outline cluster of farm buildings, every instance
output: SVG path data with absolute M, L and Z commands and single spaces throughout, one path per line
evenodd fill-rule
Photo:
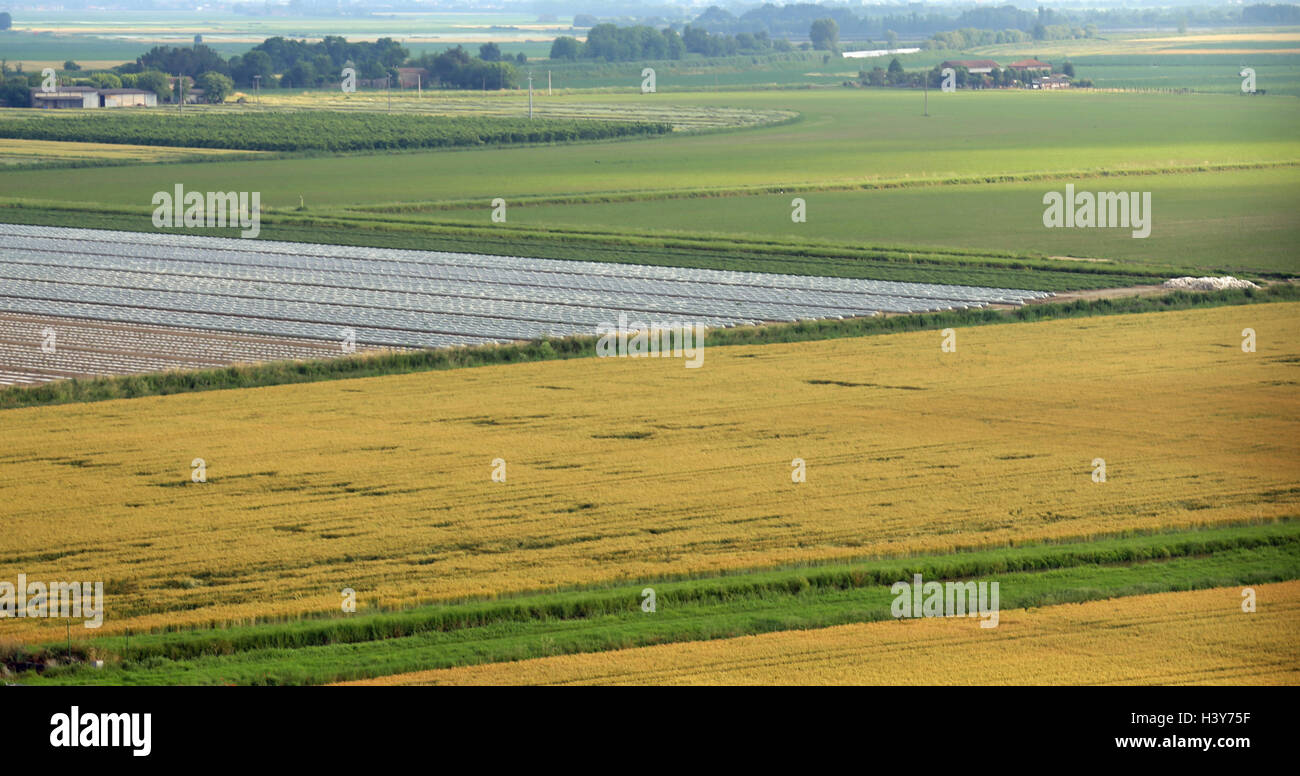
M 158 95 L 152 90 L 129 88 L 102 88 L 91 86 L 72 86 L 58 85 L 51 91 L 33 90 L 32 95 L 32 108 L 75 109 L 137 107 L 156 107 L 160 102 Z M 184 96 L 186 105 L 205 102 L 205 90 L 194 85 L 194 78 L 185 76 Z M 168 78 L 172 92 L 176 90 L 176 77 Z M 174 103 L 174 98 L 170 96 L 162 101 Z
M 949 60 L 942 63 L 943 68 L 963 68 L 972 75 L 989 75 L 995 70 L 1006 69 L 1016 71 L 1024 83 L 1034 89 L 1053 89 L 1068 88 L 1071 82 L 1068 76 L 1051 73 L 1051 64 L 1035 59 L 1020 60 L 1002 68 L 996 61 L 987 59 L 975 60 Z

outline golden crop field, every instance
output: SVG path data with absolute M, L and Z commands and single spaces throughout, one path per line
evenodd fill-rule
M 1290 303 L 959 329 L 956 353 L 943 353 L 935 331 L 817 342 L 708 349 L 702 369 L 685 369 L 681 359 L 584 359 L 0 411 L 0 579 L 104 580 L 109 594 L 103 634 L 146 627 L 337 611 L 341 588 L 357 590 L 362 610 L 466 597 L 825 560 L 961 549 L 1295 515 L 1300 464 L 1300 304 Z M 63 625 L 53 619 L 6 623 L 6 638 L 47 639 Z M 1259 352 L 1243 353 L 1241 331 L 1256 330 Z M 807 482 L 790 481 L 794 458 L 806 461 Z M 204 459 L 207 482 L 190 482 L 193 459 Z M 497 458 L 506 461 L 506 482 L 491 480 Z M 1105 461 L 1106 482 L 1091 478 L 1097 458 Z
M 409 685 L 414 684 L 634 684 L 734 684 L 1049 685 L 1219 684 L 1240 685 L 1300 685 L 1300 581 L 1256 586 L 1256 612 L 1243 613 L 1240 587 L 1139 596 L 1002 613 L 998 628 L 981 630 L 973 619 L 953 618 L 900 620 L 647 647 L 419 672 L 345 684 Z

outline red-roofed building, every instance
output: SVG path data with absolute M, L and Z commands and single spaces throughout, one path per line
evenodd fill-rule
M 1050 63 L 1031 58 L 1012 63 L 1007 68 L 1026 72 L 1039 71 L 1050 71 L 1051 67 Z
M 416 88 L 429 85 L 431 73 L 427 69 L 421 68 L 396 68 L 398 75 L 398 81 L 397 85 L 401 88 Z
M 941 67 L 947 68 L 950 67 L 955 69 L 959 67 L 965 68 L 970 74 L 988 74 L 1000 67 L 995 61 L 986 59 L 978 60 L 951 60 L 943 62 Z

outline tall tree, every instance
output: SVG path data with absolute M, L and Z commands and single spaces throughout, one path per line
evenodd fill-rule
M 556 38 L 553 42 L 550 53 L 549 58 L 555 60 L 575 60 L 579 57 L 581 45 L 575 38 L 568 36 L 561 36 Z
M 838 51 L 839 35 L 839 28 L 837 22 L 831 18 L 821 18 L 812 22 L 809 33 L 811 43 L 816 50 Z
M 220 73 L 209 71 L 198 78 L 197 85 L 204 90 L 204 97 L 210 103 L 222 103 L 234 90 L 233 81 L 228 77 Z

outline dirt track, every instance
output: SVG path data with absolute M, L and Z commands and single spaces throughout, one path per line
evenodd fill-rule
M 1141 295 L 1161 295 L 1170 293 L 1174 290 L 1165 288 L 1161 285 L 1140 285 L 1128 287 L 1095 289 L 1066 292 L 1058 292 L 1054 297 L 1038 300 L 1030 300 L 1026 304 L 1060 303 L 1081 300 L 1089 301 L 1098 299 L 1127 297 Z

